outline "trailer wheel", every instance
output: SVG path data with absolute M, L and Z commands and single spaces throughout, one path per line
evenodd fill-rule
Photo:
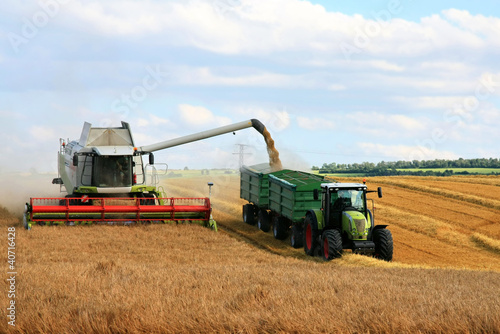
M 324 260 L 327 261 L 337 258 L 341 257 L 343 249 L 342 248 L 342 239 L 340 231 L 336 229 L 328 230 L 323 232 L 322 239 L 322 255 Z
M 292 247 L 295 248 L 299 248 L 303 246 L 303 230 L 297 225 L 293 225 L 291 229 L 291 233 L 290 242 Z
M 312 256 L 314 255 L 314 251 L 317 246 L 317 241 L 318 231 L 316 226 L 314 226 L 312 219 L 310 215 L 307 215 L 304 222 L 304 227 L 305 225 L 303 236 L 304 234 L 304 250 L 306 254 Z
M 256 222 L 255 217 L 255 212 L 254 205 L 249 203 L 244 205 L 243 206 L 243 221 L 248 224 L 251 225 L 255 225 Z
M 393 241 L 392 234 L 388 229 L 382 228 L 384 229 L 375 229 L 373 232 L 373 240 L 375 244 L 375 251 L 373 255 L 375 258 L 380 259 L 386 261 L 392 261 L 393 253 Z
M 283 240 L 286 238 L 289 225 L 288 226 L 288 221 L 283 217 L 276 216 L 273 220 L 273 232 L 274 238 L 279 240 Z
M 261 230 L 264 232 L 268 232 L 270 229 L 270 219 L 269 214 L 266 210 L 262 209 L 259 212 L 258 221 L 257 223 L 260 230 Z

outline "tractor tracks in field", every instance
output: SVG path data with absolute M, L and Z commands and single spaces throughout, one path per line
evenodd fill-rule
M 398 192 L 390 196 L 391 199 L 387 201 L 387 204 L 404 211 L 443 221 L 461 228 L 465 231 L 475 231 L 480 227 L 497 224 L 499 222 L 493 217 L 500 217 L 500 211 L 489 206 L 482 205 L 479 203 L 473 203 L 441 194 L 434 193 L 430 193 L 425 190 L 414 189 L 389 182 L 379 182 L 396 191 L 403 188 L 405 192 Z M 411 203 L 411 205 L 398 204 L 398 202 Z M 460 210 L 464 207 L 468 207 L 468 209 Z M 469 222 L 476 221 L 473 225 Z
M 466 195 L 461 193 L 455 192 L 448 190 L 439 188 L 435 188 L 417 185 L 408 184 L 403 182 L 399 182 L 382 180 L 377 180 L 376 183 L 382 184 L 395 187 L 413 191 L 420 193 L 429 195 L 429 194 L 461 202 L 466 202 L 484 207 L 484 208 L 498 213 L 500 209 L 500 202 L 496 200 L 492 199 L 481 198 L 477 196 L 473 195 Z
M 250 237 L 237 229 L 230 226 L 224 223 L 220 223 L 220 221 L 217 221 L 217 226 L 218 224 L 219 231 L 253 246 L 257 248 L 276 255 L 284 255 L 279 252 L 271 248 L 265 243 Z M 221 226 L 224 229 L 220 229 Z
M 231 202 L 226 199 L 214 199 L 212 202 L 212 206 L 215 210 L 214 215 L 218 227 L 218 231 L 236 239 L 246 243 L 254 247 L 273 254 L 283 256 L 284 254 L 270 246 L 268 241 L 263 240 L 259 240 L 263 235 L 254 238 L 243 231 L 242 228 L 250 228 L 246 226 L 237 227 L 240 223 L 237 218 L 237 216 L 234 212 L 234 202 Z M 169 189 L 174 190 L 176 195 L 189 196 L 203 196 L 203 192 L 198 190 L 189 189 L 189 190 L 182 186 L 169 184 Z M 226 187 L 226 189 L 236 194 L 239 189 L 231 187 Z

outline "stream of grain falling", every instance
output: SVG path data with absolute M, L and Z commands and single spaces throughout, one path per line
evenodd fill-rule
M 276 171 L 281 170 L 283 169 L 281 161 L 279 157 L 279 153 L 277 149 L 275 148 L 274 141 L 271 136 L 269 132 L 265 127 L 262 133 L 264 137 L 267 147 L 267 149 L 269 157 L 269 163 L 271 167 L 272 171 Z

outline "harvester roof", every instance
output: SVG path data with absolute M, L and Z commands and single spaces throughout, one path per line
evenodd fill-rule
M 123 121 L 121 127 L 94 127 L 89 123 L 85 122 L 80 139 L 79 144 L 84 147 L 80 152 L 94 153 L 101 155 L 112 156 L 133 155 L 134 151 L 134 143 L 129 124 Z

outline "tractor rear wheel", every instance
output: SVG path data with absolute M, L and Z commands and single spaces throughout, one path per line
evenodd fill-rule
M 264 232 L 268 232 L 270 229 L 270 216 L 267 210 L 261 209 L 259 212 L 258 221 L 257 223 L 260 230 L 261 230 Z
M 393 241 L 392 234 L 389 230 L 385 229 L 377 229 L 373 231 L 373 240 L 375 244 L 375 251 L 373 255 L 375 258 L 380 259 L 386 261 L 392 261 L 393 253 Z
M 316 226 L 314 226 L 312 219 L 310 215 L 307 215 L 304 222 L 304 240 L 303 242 L 304 246 L 304 250 L 307 255 L 313 256 L 315 250 L 317 246 L 317 241 L 318 231 Z
M 341 257 L 343 252 L 342 245 L 342 239 L 340 231 L 336 229 L 328 230 L 323 232 L 322 239 L 322 255 L 324 260 L 327 261 L 337 258 Z
M 251 225 L 255 225 L 256 221 L 255 216 L 255 210 L 254 205 L 249 203 L 250 204 L 247 204 L 243 205 L 243 221 L 248 224 Z
M 283 240 L 286 238 L 287 234 L 288 226 L 289 228 L 286 218 L 277 216 L 273 219 L 273 232 L 274 238 L 279 240 Z
M 291 233 L 290 242 L 292 247 L 295 248 L 299 248 L 303 246 L 303 230 L 297 225 L 293 225 L 291 229 Z

